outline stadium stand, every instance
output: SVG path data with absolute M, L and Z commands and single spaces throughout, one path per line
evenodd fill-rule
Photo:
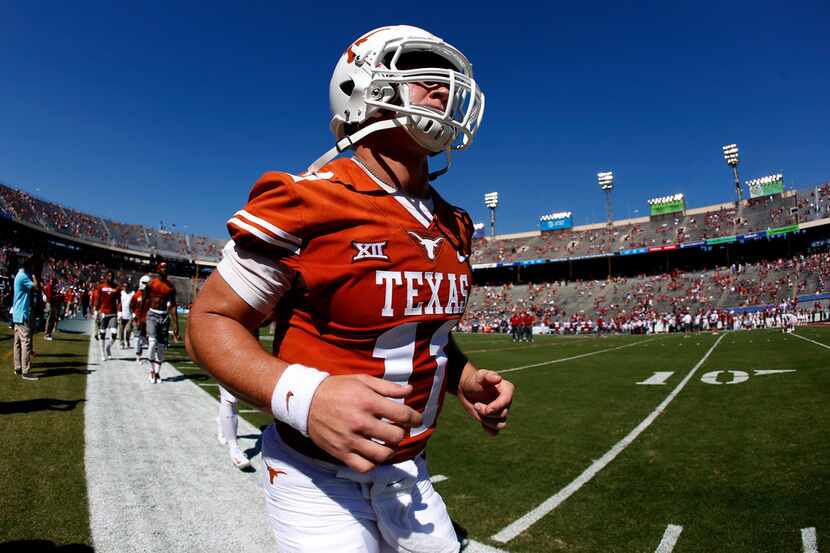
M 656 248 L 723 239 L 735 241 L 735 235 L 747 235 L 795 225 L 830 229 L 830 182 L 814 187 L 746 200 L 739 205 L 728 203 L 687 210 L 681 213 L 592 224 L 554 232 L 529 232 L 501 237 L 476 239 L 471 257 L 478 284 L 474 287 L 462 327 L 505 327 L 504 321 L 517 312 L 531 312 L 541 321 L 613 326 L 619 330 L 625 322 L 671 318 L 687 312 L 696 316 L 773 306 L 795 299 L 827 295 L 830 282 L 830 262 L 826 253 L 809 253 L 803 243 L 793 251 L 781 245 L 756 246 L 753 254 L 723 265 L 723 255 L 705 254 L 710 257 L 693 263 L 691 268 L 667 264 L 638 271 L 611 271 L 610 262 L 604 278 L 595 278 L 582 266 L 572 267 L 567 278 L 542 272 L 523 279 L 519 273 L 498 276 L 496 285 L 483 278 L 482 268 L 530 263 L 615 256 L 627 250 Z M 23 191 L 0 184 L 0 217 L 11 230 L 0 241 L 0 277 L 8 278 L 16 255 L 36 251 L 45 256 L 43 277 L 55 279 L 62 287 L 87 288 L 97 282 L 106 269 L 118 270 L 119 278 L 134 282 L 152 268 L 155 259 L 180 260 L 172 266 L 180 305 L 189 305 L 205 275 L 220 259 L 224 240 L 105 219 L 38 198 Z M 641 256 L 632 265 L 639 269 L 647 256 Z M 70 238 L 67 244 L 50 237 Z M 41 229 L 45 235 L 28 240 Z M 830 238 L 812 242 L 830 244 Z

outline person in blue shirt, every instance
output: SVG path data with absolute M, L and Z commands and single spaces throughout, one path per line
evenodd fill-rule
M 33 292 L 39 289 L 39 282 L 34 270 L 34 262 L 32 258 L 25 258 L 14 280 L 14 290 L 12 314 L 12 319 L 14 326 L 14 343 L 13 348 L 14 356 L 14 371 L 25 380 L 38 380 L 36 376 L 31 375 L 32 329 L 31 313 Z

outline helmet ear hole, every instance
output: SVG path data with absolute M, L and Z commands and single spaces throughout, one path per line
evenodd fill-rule
M 339 86 L 340 90 L 348 96 L 352 96 L 351 95 L 355 87 L 355 84 L 353 80 L 349 79 L 349 80 L 341 82 Z

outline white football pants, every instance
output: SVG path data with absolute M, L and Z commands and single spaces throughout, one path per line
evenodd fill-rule
M 272 424 L 262 435 L 263 475 L 268 522 L 276 537 L 278 553 L 458 553 L 459 543 L 443 500 L 432 487 L 423 454 L 411 461 L 378 467 L 363 475 L 349 469 L 307 457 L 286 445 Z

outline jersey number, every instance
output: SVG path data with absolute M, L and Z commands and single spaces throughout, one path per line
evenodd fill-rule
M 413 361 L 415 350 L 416 331 L 418 323 L 406 323 L 390 329 L 379 336 L 375 345 L 372 357 L 384 359 L 384 379 L 403 385 L 407 384 L 413 372 Z M 447 365 L 447 357 L 444 349 L 448 342 L 449 332 L 457 321 L 447 321 L 434 332 L 430 340 L 429 349 L 430 356 L 435 360 L 437 366 L 429 396 L 422 414 L 422 424 L 418 427 L 411 429 L 410 436 L 414 437 L 424 432 L 434 424 L 438 411 L 438 403 Z M 393 401 L 403 402 L 402 398 Z

